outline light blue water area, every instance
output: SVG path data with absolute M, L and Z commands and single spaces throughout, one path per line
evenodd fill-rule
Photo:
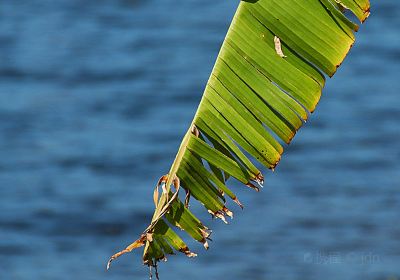
M 149 221 L 153 212 L 152 191 L 156 180 L 168 170 L 183 134 L 190 122 L 238 1 L 209 0 L 159 1 L 116 0 L 91 1 L 65 0 L 0 1 L 0 279 L 147 279 L 147 269 L 141 265 L 141 252 L 124 256 L 114 263 L 109 273 L 104 270 L 108 257 L 138 237 Z M 230 204 L 236 217 L 228 227 L 204 214 L 200 214 L 206 224 L 214 230 L 210 251 L 205 252 L 200 244 L 188 243 L 200 255 L 195 260 L 176 255 L 160 266 L 161 279 L 336 279 L 400 279 L 400 143 L 399 63 L 400 59 L 400 2 L 390 0 L 372 1 L 372 17 L 360 30 L 357 43 L 333 80 L 329 80 L 318 109 L 290 146 L 275 173 L 266 174 L 266 188 L 258 194 L 239 186 L 234 187 L 245 206 L 245 212 Z

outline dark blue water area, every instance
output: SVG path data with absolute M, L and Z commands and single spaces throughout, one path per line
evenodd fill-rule
M 206 1 L 68 0 L 0 0 L 0 279 L 147 279 L 147 268 L 141 265 L 141 251 L 121 257 L 107 273 L 105 267 L 108 257 L 136 239 L 150 220 L 154 207 L 152 201 L 153 186 L 160 176 L 167 172 L 184 133 L 191 121 L 224 36 L 238 1 Z M 359 31 L 357 43 L 335 77 L 329 80 L 318 109 L 288 148 L 276 172 L 266 174 L 266 186 L 260 194 L 235 184 L 231 185 L 245 206 L 244 212 L 229 202 L 235 216 L 228 226 L 212 219 L 192 201 L 193 206 L 206 225 L 213 229 L 213 241 L 208 251 L 188 239 L 191 249 L 200 254 L 195 260 L 178 255 L 159 265 L 162 279 L 328 279 L 369 279 L 373 280 L 400 279 L 400 83 L 400 2 L 391 0 L 372 1 L 372 17 Z

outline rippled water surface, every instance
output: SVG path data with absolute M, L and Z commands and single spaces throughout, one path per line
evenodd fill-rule
M 27 1 L 1 0 L 0 8 L 0 279 L 147 279 L 147 269 L 141 265 L 141 252 L 128 255 L 115 262 L 109 273 L 104 270 L 108 257 L 137 237 L 150 219 L 153 210 L 152 187 L 160 175 L 166 173 L 198 103 L 205 83 L 238 1 L 207 0 L 161 1 L 113 0 L 92 1 L 64 0 L 46 0 Z M 266 175 L 266 188 L 259 194 L 235 186 L 246 211 L 235 208 L 235 219 L 227 226 L 200 213 L 205 223 L 214 230 L 210 251 L 205 252 L 199 244 L 190 243 L 193 250 L 201 254 L 198 258 L 189 260 L 182 256 L 171 257 L 167 263 L 160 265 L 162 279 L 333 279 L 400 279 L 400 143 L 399 63 L 400 59 L 400 1 L 373 1 L 372 17 L 359 31 L 358 42 L 334 79 L 329 81 L 318 109 L 290 147 L 276 172 Z

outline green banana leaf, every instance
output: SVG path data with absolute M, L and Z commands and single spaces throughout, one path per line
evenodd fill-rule
M 124 250 L 112 256 L 108 264 L 117 257 L 144 245 L 143 261 L 147 266 L 157 268 L 157 262 L 175 251 L 184 253 L 189 257 L 196 256 L 177 233 L 176 229 L 184 230 L 190 237 L 200 242 L 207 248 L 210 231 L 189 209 L 189 198 L 193 197 L 201 203 L 211 215 L 226 222 L 226 216 L 232 217 L 232 213 L 226 206 L 226 196 L 243 208 L 235 193 L 228 188 L 227 181 L 231 176 L 253 190 L 258 191 L 264 177 L 254 162 L 258 162 L 272 171 L 278 163 L 283 152 L 283 145 L 290 143 L 297 131 L 307 120 L 318 104 L 325 81 L 325 75 L 332 77 L 355 42 L 354 33 L 359 27 L 348 18 L 355 15 L 362 23 L 369 15 L 370 4 L 367 0 L 249 0 L 240 3 L 224 41 L 192 123 L 185 135 L 169 172 L 160 179 L 154 192 L 155 212 L 149 225 L 138 239 Z M 186 193 L 179 195 L 180 189 L 184 189 Z

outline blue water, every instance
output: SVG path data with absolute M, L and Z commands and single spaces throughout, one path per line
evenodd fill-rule
M 116 0 L 93 1 L 63 0 L 34 0 L 30 1 L 0 0 L 0 279 L 147 279 L 147 268 L 141 265 L 141 251 L 121 257 L 107 273 L 104 268 L 109 256 L 137 238 L 149 221 L 153 211 L 152 189 L 157 179 L 169 169 L 182 136 L 191 120 L 221 43 L 238 1 L 209 0 L 159 1 Z M 290 146 L 276 171 L 266 175 L 266 188 L 258 194 L 240 186 L 233 186 L 245 206 L 244 212 L 230 203 L 236 218 L 227 226 L 203 213 L 199 214 L 207 225 L 213 229 L 213 241 L 207 253 L 200 244 L 189 242 L 191 249 L 200 254 L 195 260 L 176 255 L 160 265 L 161 279 L 300 279 L 304 280 L 371 279 L 400 279 L 400 123 L 400 82 L 400 2 L 389 0 L 373 1 L 372 16 L 358 33 L 358 42 L 336 76 L 329 81 L 318 109 Z

